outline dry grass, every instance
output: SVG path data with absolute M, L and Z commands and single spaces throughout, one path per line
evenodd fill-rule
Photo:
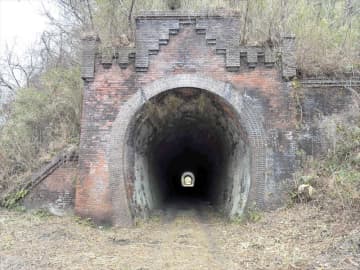
M 0 209 L 0 269 L 162 269 L 360 269 L 360 214 L 354 210 L 344 212 L 331 210 L 308 204 L 299 204 L 291 208 L 264 214 L 259 222 L 246 224 L 226 223 L 211 213 L 207 213 L 208 219 L 199 218 L 195 212 L 189 211 L 177 214 L 173 221 L 165 223 L 157 217 L 132 229 L 102 228 L 81 224 L 73 217 L 49 217 Z

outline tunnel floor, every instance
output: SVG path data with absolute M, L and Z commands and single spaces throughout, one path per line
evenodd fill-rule
M 207 201 L 203 198 L 196 197 L 196 196 L 183 195 L 181 196 L 174 196 L 173 198 L 166 200 L 163 204 L 161 209 L 154 209 L 152 215 L 159 216 L 164 223 L 172 223 L 176 218 L 180 217 L 184 217 L 191 216 L 197 219 L 202 222 L 206 222 L 210 217 L 219 216 L 219 211 L 212 205 L 210 201 Z
M 213 207 L 210 201 L 205 198 L 207 197 L 201 197 L 191 194 L 181 194 L 177 195 L 175 194 L 174 196 L 165 200 L 163 205 L 163 209 L 172 208 L 178 209 L 181 210 L 188 210 L 193 208 L 196 209 L 205 206 Z

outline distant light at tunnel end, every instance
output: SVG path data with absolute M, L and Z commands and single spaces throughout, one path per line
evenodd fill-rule
M 194 187 L 195 183 L 195 177 L 193 173 L 191 172 L 184 172 L 181 177 L 181 183 L 182 187 Z

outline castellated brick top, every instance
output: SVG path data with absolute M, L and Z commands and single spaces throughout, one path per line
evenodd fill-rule
M 274 66 L 276 59 L 276 54 L 274 50 L 268 47 L 250 46 L 240 46 L 240 18 L 238 14 L 231 13 L 215 14 L 210 13 L 168 12 L 148 12 L 139 14 L 136 18 L 136 37 L 135 48 L 131 47 L 110 47 L 99 49 L 97 45 L 98 41 L 96 37 L 88 37 L 83 38 L 83 59 L 82 76 L 85 80 L 93 78 L 95 61 L 99 61 L 105 68 L 109 67 L 113 64 L 117 64 L 122 68 L 126 69 L 129 64 L 134 64 L 136 72 L 146 72 L 150 64 L 149 55 L 156 55 L 161 50 L 161 46 L 166 46 L 170 41 L 172 35 L 177 35 L 182 28 L 188 26 L 192 26 L 198 35 L 203 35 L 207 45 L 214 47 L 214 53 L 224 55 L 225 59 L 225 67 L 227 71 L 234 72 L 239 72 L 241 64 L 250 68 L 254 68 L 259 62 L 270 68 Z M 290 78 L 296 75 L 295 58 L 293 53 L 294 49 L 294 37 L 283 39 L 282 52 L 284 56 L 283 60 L 291 62 L 281 63 L 283 70 L 283 77 Z

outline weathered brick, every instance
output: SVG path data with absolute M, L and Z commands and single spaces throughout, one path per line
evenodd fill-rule
M 99 221 L 126 225 L 131 223 L 134 211 L 132 203 L 135 190 L 132 162 L 135 154 L 126 148 L 134 129 L 134 116 L 148 100 L 168 90 L 182 87 L 203 89 L 218 97 L 226 114 L 234 118 L 239 118 L 242 132 L 249 142 L 251 150 L 251 184 L 248 201 L 264 208 L 272 208 L 278 204 L 283 193 L 283 184 L 291 178 L 296 166 L 297 130 L 298 120 L 292 84 L 282 80 L 296 76 L 296 68 L 294 64 L 294 42 L 293 38 L 284 40 L 282 70 L 275 65 L 275 52 L 267 48 L 239 46 L 238 18 L 206 15 L 202 14 L 153 14 L 141 16 L 137 19 L 137 36 L 135 52 L 135 64 L 128 59 L 133 50 L 126 48 L 116 50 L 115 56 L 110 57 L 96 58 L 95 72 L 92 79 L 88 66 L 95 54 L 84 61 L 86 70 L 81 128 L 80 161 L 80 180 L 77 185 L 75 209 L 78 214 L 91 217 Z M 304 106 L 314 101 L 309 98 L 304 101 Z M 313 114 L 309 108 L 303 112 Z

